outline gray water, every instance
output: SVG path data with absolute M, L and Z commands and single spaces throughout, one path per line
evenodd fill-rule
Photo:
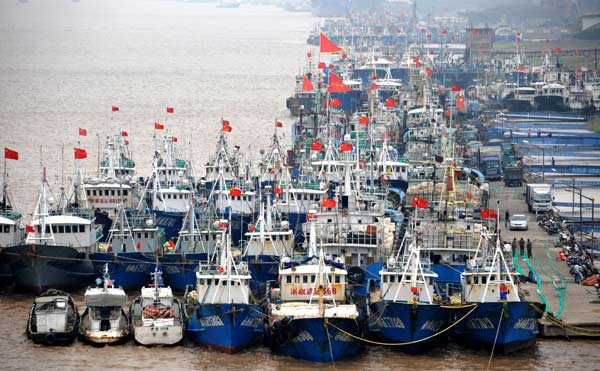
M 304 41 L 317 20 L 304 13 L 288 13 L 271 6 L 242 5 L 239 9 L 219 9 L 214 4 L 170 1 L 30 0 L 26 3 L 10 0 L 0 0 L 0 145 L 19 151 L 20 161 L 8 161 L 9 182 L 15 207 L 24 212 L 24 223 L 29 221 L 39 184 L 40 150 L 55 192 L 73 170 L 73 146 L 88 149 L 89 157 L 84 165 L 88 173 L 93 174 L 96 166 L 97 134 L 102 138 L 113 130 L 127 130 L 139 175 L 148 175 L 151 167 L 153 124 L 157 119 L 180 138 L 181 152 L 190 150 L 197 174 L 203 175 L 202 166 L 215 146 L 221 116 L 231 122 L 234 131 L 229 135 L 231 145 L 240 145 L 244 153 L 266 147 L 276 119 L 283 122 L 284 142 L 288 141 L 291 120 L 285 107 L 285 99 L 293 89 L 295 75 L 302 67 L 308 47 Z M 0 369 L 89 370 L 126 369 L 239 369 L 286 370 L 315 369 L 315 364 L 271 354 L 268 349 L 256 347 L 237 355 L 225 355 L 185 342 L 180 346 L 165 348 L 148 348 L 131 343 L 116 346 L 96 347 L 77 342 L 67 347 L 45 347 L 28 342 L 24 332 L 32 296 L 6 293 L 0 296 L 0 311 L 4 316 L 0 322 Z M 409 355 L 383 347 L 373 347 L 354 359 L 318 368 L 370 370 L 478 370 L 487 368 L 489 353 L 451 345 L 418 355 Z M 507 357 L 494 356 L 491 368 L 505 370 L 550 369 L 598 369 L 599 344 L 590 342 L 541 340 L 534 349 Z M 79 127 L 87 129 L 89 136 L 78 138 Z M 165 107 L 174 107 L 175 113 L 167 116 Z M 111 113 L 112 104 L 121 107 L 118 113 Z M 80 305 L 82 298 L 79 292 L 75 298 Z

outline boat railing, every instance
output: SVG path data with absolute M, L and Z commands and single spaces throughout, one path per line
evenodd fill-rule
M 4 217 L 11 220 L 15 221 L 21 218 L 21 213 L 11 210 L 0 210 L 0 216 Z

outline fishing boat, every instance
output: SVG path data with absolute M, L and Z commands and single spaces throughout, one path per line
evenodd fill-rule
M 98 164 L 97 175 L 93 177 L 87 177 L 84 181 L 84 187 L 89 205 L 94 210 L 96 223 L 103 225 L 103 236 L 100 242 L 105 242 L 107 238 L 119 205 L 122 201 L 125 205 L 132 206 L 137 200 L 138 185 L 135 180 L 135 163 L 132 158 L 129 148 L 128 133 L 124 131 L 118 131 L 107 136 Z
M 181 341 L 184 335 L 184 331 L 185 327 L 184 323 L 185 319 L 182 303 L 174 296 L 170 287 L 164 287 L 162 280 L 162 273 L 157 267 L 155 271 L 152 275 L 153 279 L 153 283 L 148 287 L 141 288 L 141 295 L 134 300 L 130 307 L 130 316 L 131 320 L 133 337 L 139 343 L 145 345 L 172 345 Z
M 454 330 L 454 336 L 460 342 L 477 347 L 485 347 L 497 353 L 507 354 L 532 347 L 536 343 L 539 332 L 539 325 L 538 321 L 544 313 L 545 305 L 538 303 L 521 300 L 517 283 L 518 275 L 509 257 L 505 257 L 498 233 L 493 234 L 483 231 L 481 247 L 476 256 L 470 261 L 462 275 L 462 297 L 464 302 L 468 304 L 476 304 L 476 307 L 465 320 L 457 324 Z
M 61 290 L 51 289 L 36 297 L 31 308 L 29 318 L 27 324 L 27 335 L 32 341 L 49 345 L 69 343 L 73 341 L 77 335 L 80 318 L 76 305 L 71 296 Z
M 270 195 L 266 196 L 266 204 L 261 201 L 261 208 L 257 222 L 249 226 L 249 231 L 245 234 L 247 241 L 243 255 L 248 264 L 252 277 L 250 284 L 251 289 L 260 293 L 264 293 L 267 281 L 277 281 L 278 269 L 281 257 L 286 256 L 291 256 L 294 243 L 293 231 L 289 228 L 289 224 L 286 220 L 277 220 L 274 207 L 270 204 Z
M 210 206 L 205 202 L 199 208 L 195 209 L 190 206 L 185 217 L 176 243 L 172 246 L 168 244 L 159 260 L 163 268 L 163 272 L 166 283 L 176 292 L 184 292 L 187 286 L 196 284 L 196 274 L 199 264 L 208 262 L 214 260 L 214 256 L 217 251 L 216 247 L 221 237 L 221 231 L 219 228 L 219 222 L 214 216 L 210 216 Z M 200 211 L 200 215 L 196 214 Z
M 181 229 L 183 219 L 192 200 L 193 192 L 193 181 L 190 161 L 178 158 L 176 148 L 177 138 L 170 134 L 166 134 L 161 141 L 157 139 L 155 144 L 156 148 L 153 163 L 153 172 L 146 185 L 145 193 L 147 203 L 156 217 L 156 225 L 163 230 L 166 240 L 174 240 Z
M 84 294 L 84 299 L 86 307 L 81 317 L 79 333 L 84 339 L 92 343 L 101 344 L 106 344 L 115 343 L 126 339 L 129 335 L 130 329 L 128 316 L 123 308 L 126 304 L 128 299 L 124 290 L 120 287 L 115 287 L 114 283 L 109 276 L 108 264 L 106 264 L 104 270 L 103 277 L 97 279 L 96 287 L 89 287 Z
M 25 243 L 5 248 L 4 253 L 11 268 L 17 289 L 39 293 L 51 288 L 67 290 L 84 287 L 93 281 L 95 274 L 93 265 L 88 255 L 95 250 L 102 233 L 101 228 L 96 228 L 92 210 L 88 207 L 85 195 L 82 191 L 79 161 L 76 161 L 77 169 L 68 197 L 62 190 L 58 204 L 52 194 L 46 176 L 46 168 L 43 166 L 40 189 L 31 224 L 26 227 L 27 236 Z
M 370 304 L 373 321 L 370 329 L 376 336 L 389 342 L 398 343 L 406 343 L 406 350 L 417 351 L 431 347 L 432 343 L 449 339 L 447 335 L 441 336 L 440 332 L 448 327 L 453 312 L 441 302 L 441 298 L 435 293 L 434 282 L 437 276 L 430 268 L 430 264 L 423 264 L 425 258 L 422 253 L 421 246 L 423 241 L 421 232 L 414 231 L 412 237 L 409 233 L 403 240 L 410 244 L 405 248 L 399 248 L 397 256 L 388 258 L 387 266 L 379 272 L 381 281 L 379 295 Z
M 186 331 L 188 335 L 194 342 L 206 345 L 211 348 L 230 354 L 252 345 L 263 331 L 263 315 L 260 305 L 254 303 L 251 297 L 249 283 L 251 276 L 247 266 L 244 262 L 236 262 L 231 247 L 231 240 L 224 220 L 220 247 L 220 256 L 217 264 L 205 264 L 201 266 L 196 274 L 197 278 L 196 290 L 186 293 L 186 298 L 191 301 L 188 313 L 190 313 Z
M 21 244 L 24 236 L 23 230 L 20 226 L 21 214 L 14 210 L 8 190 L 6 167 L 6 159 L 5 161 L 2 191 L 2 197 L 0 203 L 0 288 L 6 287 L 13 284 L 13 274 L 7 259 L 3 252 L 5 248 L 12 246 L 16 246 Z
M 162 254 L 162 247 L 165 242 L 162 232 L 155 224 L 155 219 L 146 212 L 146 207 L 142 210 L 134 209 L 126 209 L 122 202 L 118 209 L 106 243 L 99 244 L 97 250 L 90 254 L 97 272 L 103 272 L 107 263 L 110 275 L 126 290 L 136 290 L 150 282 L 150 273 L 154 271 L 156 259 Z
M 273 291 L 274 300 L 269 308 L 270 325 L 266 339 L 274 352 L 305 360 L 319 362 L 336 362 L 360 354 L 363 349 L 362 343 L 354 337 L 361 336 L 361 327 L 358 319 L 359 313 L 356 305 L 349 302 L 346 296 L 347 272 L 342 263 L 326 259 L 322 248 L 317 256 L 317 241 L 314 214 L 309 212 L 309 222 L 311 226 L 308 257 L 301 262 L 293 262 L 288 259 L 283 259 L 279 271 L 280 276 L 279 287 Z

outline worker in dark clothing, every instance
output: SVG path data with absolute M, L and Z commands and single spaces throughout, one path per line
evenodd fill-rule
M 510 219 L 510 214 L 508 208 L 505 213 L 505 227 L 508 227 Z
M 516 237 L 514 237 L 512 242 L 511 245 L 513 253 L 514 254 L 516 253 L 517 243 Z
M 530 239 L 527 239 L 526 247 L 527 251 L 527 257 L 530 258 L 531 258 L 532 254 L 532 241 L 531 243 Z
M 553 157 L 552 156 L 551 161 L 552 167 L 555 167 L 555 158 Z
M 525 250 L 525 242 L 522 236 L 521 239 L 519 241 L 519 245 L 520 255 L 523 256 L 524 256 Z

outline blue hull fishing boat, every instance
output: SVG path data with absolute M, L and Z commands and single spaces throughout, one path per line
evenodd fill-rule
M 249 282 L 251 278 L 246 263 L 234 261 L 228 230 L 223 229 L 221 240 L 221 254 L 217 264 L 207 264 L 200 266 L 196 275 L 197 279 L 196 290 L 186 293 L 186 299 L 192 302 L 187 304 L 194 307 L 187 326 L 187 333 L 192 340 L 198 343 L 206 345 L 216 350 L 231 354 L 251 345 L 255 342 L 263 330 L 263 314 L 260 306 L 251 301 Z M 222 226 L 225 221 L 220 221 Z
M 518 275 L 510 259 L 505 258 L 497 232 L 496 235 L 488 234 L 482 234 L 482 243 L 477 255 L 470 261 L 462 275 L 463 299 L 467 303 L 476 304 L 476 307 L 465 320 L 457 324 L 454 330 L 454 335 L 458 341 L 476 346 L 483 346 L 491 349 L 495 352 L 507 354 L 534 346 L 539 332 L 538 320 L 544 312 L 545 308 L 544 304 L 522 301 L 519 296 L 518 287 L 515 283 Z
M 314 218 L 315 214 L 309 214 L 310 228 L 309 257 L 302 262 L 290 262 L 289 258 L 283 260 L 279 271 L 280 277 L 280 287 L 274 291 L 279 297 L 276 302 L 271 304 L 269 316 L 272 322 L 266 339 L 273 351 L 305 360 L 319 362 L 335 362 L 360 354 L 364 348 L 363 344 L 356 338 L 361 336 L 361 327 L 359 323 L 357 305 L 346 302 L 346 292 L 347 272 L 342 263 L 325 260 L 323 250 L 316 257 L 316 243 L 317 239 Z

